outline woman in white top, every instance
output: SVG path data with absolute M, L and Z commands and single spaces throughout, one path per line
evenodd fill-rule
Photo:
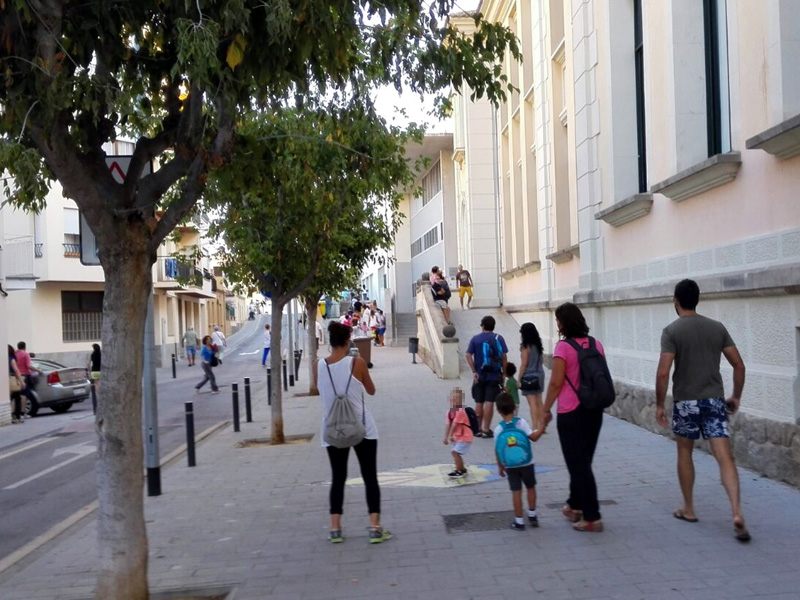
M 372 413 L 366 408 L 364 393 L 374 395 L 376 389 L 363 358 L 349 356 L 351 328 L 337 322 L 331 322 L 328 328 L 331 353 L 327 358 L 320 359 L 315 366 L 314 377 L 322 402 L 322 424 L 320 438 L 327 451 L 331 466 L 332 476 L 330 495 L 330 509 L 331 521 L 329 539 L 333 544 L 343 542 L 341 523 L 349 448 L 335 448 L 325 443 L 323 437 L 326 416 L 330 413 L 337 395 L 346 393 L 358 418 L 363 420 L 366 430 L 365 438 L 354 447 L 365 488 L 370 522 L 369 543 L 380 543 L 392 537 L 380 524 L 380 491 L 378 483 L 376 458 L 377 454 L 378 431 Z

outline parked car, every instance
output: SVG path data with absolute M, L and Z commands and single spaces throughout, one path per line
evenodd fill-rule
M 90 397 L 91 391 L 90 382 L 87 377 L 86 369 L 81 367 L 68 367 L 52 361 L 37 358 L 33 358 L 31 362 L 34 367 L 43 371 L 41 375 L 33 374 L 34 384 L 32 388 L 33 400 L 23 396 L 26 401 L 26 411 L 29 416 L 34 417 L 41 408 L 49 408 L 59 414 L 67 411 L 76 403 L 85 401 Z

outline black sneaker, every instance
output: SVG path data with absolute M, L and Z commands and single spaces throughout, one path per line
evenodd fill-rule
M 332 543 L 342 543 L 343 539 L 341 530 L 330 530 L 328 539 Z
M 483 438 L 484 436 L 483 432 L 481 431 L 480 431 L 474 434 L 475 439 L 476 438 Z
M 488 430 L 490 431 L 483 432 L 483 433 L 482 437 L 487 438 L 493 438 L 494 436 L 494 434 L 492 430 Z
M 528 519 L 530 526 L 534 528 L 538 528 L 539 525 L 538 516 L 529 516 Z
M 455 470 L 449 473 L 448 477 L 454 478 L 458 478 L 463 477 L 467 475 L 467 470 L 465 469 L 463 470 Z
M 522 524 L 515 522 L 517 521 L 512 521 L 510 525 L 510 528 L 517 531 L 524 531 L 525 527 L 524 523 Z

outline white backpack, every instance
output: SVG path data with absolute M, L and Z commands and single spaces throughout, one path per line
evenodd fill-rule
M 340 394 L 336 391 L 328 363 L 324 360 L 330 379 L 332 388 L 335 396 L 332 407 L 325 420 L 323 439 L 329 445 L 338 448 L 347 448 L 355 446 L 363 440 L 366 434 L 364 401 L 362 396 L 362 420 L 358 419 L 352 404 L 347 394 L 352 377 L 352 367 L 344 394 Z

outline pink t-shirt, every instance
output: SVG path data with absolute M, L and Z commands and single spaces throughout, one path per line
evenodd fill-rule
M 446 424 L 451 424 L 454 420 L 456 424 L 454 435 L 456 442 L 474 442 L 474 435 L 469 425 L 469 419 L 464 408 L 460 408 L 456 411 L 448 411 L 446 418 Z
M 26 351 L 22 350 L 16 350 L 15 353 L 15 359 L 19 370 L 21 375 L 26 376 L 31 374 L 31 362 L 30 355 Z
M 565 375 L 576 388 L 580 388 L 580 369 L 578 358 L 577 351 L 565 341 L 561 340 L 556 345 L 553 354 L 553 358 L 562 358 L 566 364 Z M 579 400 L 569 383 L 565 380 L 557 398 L 557 413 L 567 413 L 575 410 L 579 405 Z M 573 339 L 584 348 L 588 347 L 589 343 L 588 337 Z M 604 355 L 604 349 L 599 340 L 595 340 L 598 351 Z

